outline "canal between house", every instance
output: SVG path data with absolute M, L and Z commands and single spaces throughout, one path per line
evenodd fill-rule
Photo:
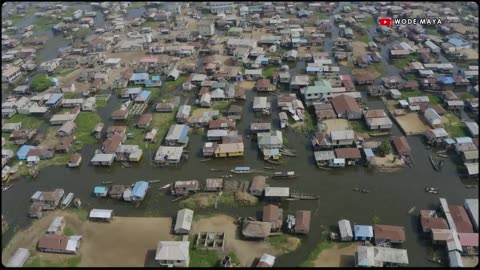
M 285 157 L 289 162 L 277 170 L 293 170 L 300 176 L 295 180 L 268 180 L 269 186 L 288 186 L 293 191 L 311 193 L 321 196 L 318 201 L 286 201 L 281 203 L 285 215 L 300 209 L 312 211 L 311 229 L 309 234 L 302 237 L 302 245 L 296 251 L 277 258 L 278 264 L 284 266 L 297 266 L 304 261 L 321 239 L 320 225 L 335 226 L 340 219 L 348 219 L 355 224 L 372 224 L 372 217 L 377 215 L 380 219 L 379 223 L 404 226 L 406 230 L 406 241 L 402 246 L 408 250 L 410 266 L 437 266 L 427 260 L 432 251 L 431 244 L 421 237 L 418 216 L 410 216 L 407 211 L 414 206 L 418 209 L 437 209 L 439 196 L 424 192 L 424 187 L 431 186 L 439 188 L 441 197 L 446 198 L 450 204 L 463 204 L 464 198 L 478 198 L 478 186 L 474 189 L 465 189 L 464 184 L 477 184 L 471 180 L 461 180 L 457 174 L 458 161 L 448 158 L 441 173 L 435 172 L 428 159 L 428 153 L 419 136 L 409 136 L 407 139 L 411 146 L 415 166 L 391 173 L 380 173 L 359 166 L 328 171 L 318 169 L 315 165 L 310 139 L 304 135 L 289 131 L 283 133 L 288 141 L 288 148 L 297 150 L 297 157 Z M 81 151 L 83 162 L 80 168 L 70 169 L 64 166 L 56 166 L 43 169 L 35 179 L 22 178 L 16 181 L 11 189 L 2 193 L 2 213 L 10 227 L 2 239 L 2 248 L 6 245 L 13 235 L 13 228 L 23 229 L 33 221 L 26 216 L 30 205 L 30 197 L 38 190 L 47 191 L 62 187 L 67 193 L 72 192 L 82 200 L 82 207 L 88 210 L 95 208 L 113 209 L 118 216 L 175 216 L 179 207 L 165 191 L 161 191 L 157 188 L 172 181 L 196 179 L 203 182 L 206 178 L 230 174 L 229 170 L 236 166 L 248 165 L 266 175 L 273 173 L 262 168 L 270 165 L 262 160 L 255 142 L 245 137 L 245 157 L 224 160 L 212 160 L 200 163 L 204 137 L 191 134 L 189 143 L 190 157 L 178 167 L 154 168 L 150 163 L 150 158 L 157 149 L 147 149 L 141 162 L 131 168 L 123 168 L 118 164 L 109 168 L 96 168 L 88 165 L 89 161 L 100 145 L 91 145 L 84 147 Z M 136 208 L 130 203 L 93 197 L 92 192 L 95 185 L 99 185 L 103 181 L 112 181 L 116 184 L 131 184 L 137 181 L 160 179 L 161 183 L 152 185 L 144 201 Z M 249 135 L 249 124 L 257 120 L 252 111 L 252 105 L 255 92 L 248 90 L 242 119 L 238 126 L 239 133 Z M 198 210 L 195 214 L 210 213 L 222 213 L 238 216 L 255 216 L 265 203 L 253 207 L 221 208 L 214 210 Z M 120 100 L 113 96 L 108 106 L 97 110 L 103 120 L 107 120 L 111 112 L 119 106 Z M 273 112 L 271 118 L 261 118 L 272 122 L 274 128 L 279 130 L 279 125 L 276 107 L 276 97 L 272 97 Z M 364 96 L 364 100 L 369 108 L 385 108 L 379 99 Z M 235 176 L 224 181 L 240 179 L 251 180 L 255 173 Z M 367 188 L 372 193 L 364 194 L 352 191 L 354 187 Z M 393 136 L 401 134 L 397 126 L 392 129 Z M 225 169 L 223 172 L 211 172 L 211 168 Z M 55 50 L 66 45 L 58 41 Z M 89 11 L 90 5 L 82 5 Z M 107 126 L 112 122 L 106 121 Z

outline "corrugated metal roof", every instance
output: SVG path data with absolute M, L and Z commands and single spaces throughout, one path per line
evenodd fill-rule
M 187 230 L 189 231 L 191 227 L 193 219 L 194 211 L 186 208 L 178 211 L 174 230 L 176 231 L 180 229 Z
M 89 217 L 92 218 L 111 218 L 112 216 L 113 210 L 103 209 L 92 209 L 90 212 Z
M 140 181 L 136 182 L 132 190 L 131 197 L 137 197 L 143 199 L 147 191 L 148 187 L 148 182 L 144 181 Z
M 353 237 L 353 234 L 351 224 L 349 220 L 343 219 L 344 220 L 340 220 L 338 223 L 340 234 L 342 238 L 345 237 Z
M 155 258 L 155 260 L 177 260 L 184 261 L 189 260 L 189 241 L 159 241 Z
M 18 248 L 6 265 L 8 267 L 22 267 L 26 261 L 27 261 L 30 256 L 30 252 L 28 249 L 22 248 Z
M 373 227 L 368 225 L 354 225 L 355 238 L 356 237 L 373 237 Z

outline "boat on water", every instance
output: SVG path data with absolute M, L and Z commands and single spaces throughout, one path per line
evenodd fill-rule
M 475 188 L 475 185 L 465 185 L 465 189 L 466 188 L 470 189 Z
M 362 189 L 361 192 L 364 193 L 370 193 L 371 191 L 367 189 Z
M 2 191 L 5 191 L 9 189 L 14 185 L 12 184 L 6 186 L 2 186 Z
M 431 187 L 426 187 L 425 190 L 425 192 L 430 192 L 437 191 L 440 189 Z
M 127 168 L 129 168 L 133 166 L 131 165 L 127 162 L 124 161 L 120 164 L 122 164 L 122 167 Z
M 160 190 L 165 189 L 171 186 L 171 184 L 167 184 L 159 188 Z
M 286 171 L 284 172 L 275 172 L 272 176 L 272 178 L 295 178 L 296 176 L 294 171 Z
M 214 171 L 218 172 L 219 171 L 223 171 L 223 169 L 210 168 L 210 171 Z
M 434 162 L 436 161 L 434 160 L 432 155 L 429 155 L 430 163 L 431 163 L 433 168 L 435 169 L 433 170 L 440 171 L 441 168 L 439 166 L 441 163 L 440 163 L 441 161 L 438 163 Z M 442 163 L 443 164 L 443 161 Z
M 416 206 L 412 207 L 408 212 L 410 214 L 411 214 L 416 210 Z
M 360 191 L 360 189 L 358 188 L 354 188 L 353 191 Z
M 152 180 L 148 181 L 149 184 L 156 183 L 160 182 L 160 180 Z
M 236 167 L 230 171 L 233 173 L 241 174 L 244 173 L 251 173 L 252 171 L 250 167 L 249 167 L 243 166 L 245 167 Z
M 102 184 L 111 184 L 114 182 L 112 181 L 102 181 Z
M 206 158 L 208 159 L 203 159 L 199 161 L 201 162 L 205 162 L 213 159 L 211 158 Z
M 274 170 L 275 168 L 274 167 L 266 166 L 263 168 L 269 170 Z
M 65 209 L 66 208 L 70 205 L 73 200 L 74 196 L 74 194 L 70 192 L 71 193 L 68 193 L 66 197 L 65 197 L 61 203 L 61 209 Z
M 280 165 L 282 164 L 278 161 L 270 160 L 264 160 L 267 162 L 273 164 Z
M 437 153 L 436 155 L 439 157 L 446 158 L 449 156 L 445 154 L 441 154 Z

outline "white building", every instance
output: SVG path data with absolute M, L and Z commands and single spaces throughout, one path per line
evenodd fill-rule
M 161 266 L 168 267 L 189 267 L 189 241 L 159 241 L 157 248 L 155 259 Z
M 235 7 L 234 2 L 217 2 L 211 1 L 210 4 L 209 3 L 211 13 L 215 14 L 219 14 L 232 13 Z
M 199 35 L 206 37 L 210 37 L 214 35 L 215 31 L 215 26 L 213 21 L 209 20 L 203 20 L 198 23 L 199 33 Z

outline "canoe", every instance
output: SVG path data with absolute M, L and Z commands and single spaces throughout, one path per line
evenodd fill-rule
M 294 171 L 287 171 L 285 172 L 275 172 L 272 176 L 272 178 L 295 178 L 296 176 Z
M 281 165 L 281 163 L 277 161 L 271 160 L 264 160 L 267 162 L 272 164 Z
M 409 214 L 413 213 L 416 209 L 416 206 L 412 207 L 408 212 Z
M 112 181 L 103 181 L 102 184 L 111 184 L 114 182 Z
M 252 171 L 250 167 L 237 167 L 233 169 L 230 171 L 233 173 L 243 174 L 246 173 L 251 173 Z
M 160 190 L 165 189 L 171 186 L 171 184 L 167 184 L 159 188 Z
M 153 183 L 157 183 L 161 181 L 159 180 L 151 180 L 147 182 L 151 184 Z
M 9 189 L 14 185 L 12 184 L 11 184 L 7 186 L 2 186 L 2 191 L 5 191 Z

